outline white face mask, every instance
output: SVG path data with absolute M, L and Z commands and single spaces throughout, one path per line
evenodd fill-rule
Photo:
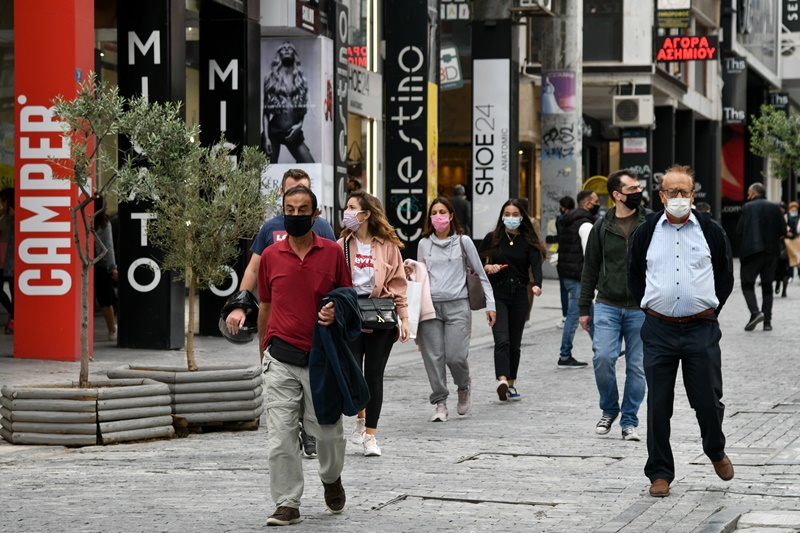
M 681 219 L 685 217 L 689 214 L 691 207 L 691 198 L 670 198 L 672 199 L 667 199 L 666 212 L 674 218 Z

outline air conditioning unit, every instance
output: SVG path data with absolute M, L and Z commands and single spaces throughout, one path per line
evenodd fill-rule
M 614 96 L 612 113 L 613 117 L 612 121 L 614 126 L 624 127 L 633 126 L 645 127 L 652 126 L 654 119 L 654 107 L 652 95 L 635 95 L 633 96 Z
M 552 9 L 552 0 L 519 0 L 519 7 L 524 8 L 539 7 L 548 10 L 548 11 Z

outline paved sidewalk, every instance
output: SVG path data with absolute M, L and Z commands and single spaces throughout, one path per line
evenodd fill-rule
M 557 281 L 546 280 L 543 295 L 534 302 L 533 326 L 525 331 L 519 386 L 523 402 L 501 404 L 495 395 L 491 333 L 481 312 L 474 313 L 472 346 L 473 410 L 464 418 L 455 414 L 455 387 L 451 384 L 450 422 L 430 424 L 429 385 L 415 345 L 396 346 L 387 368 L 384 408 L 377 436 L 384 456 L 367 459 L 350 443 L 342 480 L 348 496 L 347 511 L 335 517 L 325 510 L 316 461 L 304 461 L 307 483 L 301 511 L 303 521 L 293 531 L 477 531 L 500 530 L 563 532 L 730 532 L 744 513 L 741 526 L 781 523 L 792 532 L 800 527 L 795 515 L 785 513 L 800 508 L 800 366 L 797 362 L 798 317 L 800 313 L 800 283 L 789 286 L 789 298 L 775 300 L 774 332 L 743 332 L 748 315 L 738 284 L 721 318 L 728 451 L 737 473 L 731 483 L 719 480 L 702 451 L 697 423 L 678 378 L 671 438 L 678 471 L 669 498 L 651 499 L 643 472 L 646 444 L 621 440 L 618 423 L 606 437 L 593 433 L 600 413 L 592 369 L 565 370 L 556 368 L 561 331 L 554 326 L 561 315 Z M 1 531 L 260 531 L 274 507 L 269 497 L 264 425 L 256 432 L 194 434 L 185 439 L 71 449 L 43 446 L 14 446 L 0 440 Z M 12 359 L 6 338 L 0 340 L 0 384 L 49 383 L 77 379 L 78 363 Z M 98 341 L 92 372 L 98 374 L 121 364 L 181 363 L 183 351 L 144 351 L 119 349 Z M 240 347 L 215 338 L 198 338 L 196 344 L 200 364 L 251 364 L 259 360 L 255 344 Z M 588 335 L 577 332 L 574 357 L 588 362 L 592 357 Z M 646 436 L 646 407 L 640 409 L 640 435 Z M 624 361 L 617 368 L 620 384 L 624 381 Z M 353 421 L 344 421 L 347 433 Z

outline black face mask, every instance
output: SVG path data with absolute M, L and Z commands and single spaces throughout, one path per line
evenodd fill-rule
M 284 215 L 284 228 L 289 235 L 293 237 L 301 237 L 307 234 L 313 228 L 313 215 Z
M 591 215 L 595 216 L 598 214 L 600 207 L 600 205 L 594 205 L 592 206 L 591 206 L 589 210 L 588 210 Z
M 632 210 L 637 208 L 641 203 L 643 195 L 642 191 L 639 192 L 627 194 L 626 200 L 622 202 L 625 206 Z

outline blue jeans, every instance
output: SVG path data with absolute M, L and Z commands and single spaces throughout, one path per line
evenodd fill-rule
M 599 404 L 604 416 L 615 417 L 621 413 L 620 427 L 625 428 L 638 427 L 638 409 L 645 396 L 646 384 L 643 362 L 643 346 L 640 331 L 646 315 L 641 309 L 625 309 L 598 302 L 594 309 L 593 320 L 595 331 L 593 342 L 593 364 L 596 382 L 600 398 Z M 623 337 L 625 341 L 626 377 L 622 404 L 620 408 L 615 366 L 620 353 Z
M 562 334 L 562 340 L 560 350 L 560 358 L 566 359 L 572 356 L 572 352 L 574 336 L 579 323 L 579 312 L 578 303 L 580 295 L 581 285 L 580 280 L 568 278 L 561 278 L 564 286 L 568 294 L 568 309 L 565 323 Z M 593 338 L 593 327 L 591 325 L 589 335 Z

